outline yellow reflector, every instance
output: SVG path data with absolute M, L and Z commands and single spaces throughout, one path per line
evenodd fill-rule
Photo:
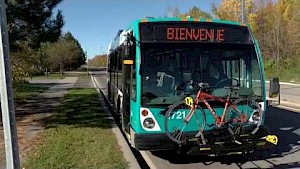
M 123 60 L 123 64 L 130 65 L 134 64 L 133 63 L 133 60 Z
M 141 22 L 148 22 L 148 20 L 146 19 L 141 19 L 140 23 Z
M 194 101 L 192 97 L 186 97 L 185 100 L 185 104 L 191 107 L 193 107 L 193 105 Z
M 206 22 L 212 22 L 212 20 L 210 19 L 206 19 Z
M 277 145 L 278 141 L 278 139 L 276 135 L 269 135 L 267 136 L 266 137 L 266 141 L 267 141 L 275 145 Z

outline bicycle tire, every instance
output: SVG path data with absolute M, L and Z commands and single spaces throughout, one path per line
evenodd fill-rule
M 237 99 L 237 100 L 233 102 L 233 105 L 237 106 L 237 109 L 241 112 L 238 112 L 235 108 L 231 106 L 227 111 L 227 113 L 225 117 L 226 122 L 228 122 L 228 127 L 233 133 L 231 134 L 255 134 L 258 130 L 262 122 L 262 110 L 255 100 L 247 98 L 243 98 L 241 99 Z M 241 117 L 245 119 L 241 120 L 240 119 Z M 238 118 L 236 117 L 239 116 Z M 245 122 L 240 122 L 243 121 Z
M 188 137 L 194 136 L 192 135 L 187 135 L 187 133 L 191 133 L 196 132 L 195 136 L 199 131 L 203 133 L 206 123 L 205 113 L 202 108 L 198 106 L 197 109 L 196 109 L 192 111 L 196 111 L 191 118 L 189 122 L 184 121 L 187 118 L 178 119 L 174 119 L 174 114 L 177 115 L 175 114 L 181 111 L 175 111 L 178 110 L 185 110 L 185 117 L 186 117 L 191 113 L 192 113 L 191 107 L 190 107 L 185 104 L 185 100 L 183 100 L 173 104 L 167 111 L 165 117 L 164 125 L 166 134 L 171 140 L 179 144 L 181 144 L 185 143 L 188 139 Z M 186 128 L 189 129 L 188 124 L 190 126 L 195 125 L 195 122 L 198 126 L 198 131 L 187 131 L 183 130 Z M 179 124 L 178 128 L 175 124 Z M 201 121 L 200 119 L 198 116 L 201 116 Z M 182 127 L 182 128 L 179 127 L 183 126 Z M 198 109 L 199 111 L 196 110 Z

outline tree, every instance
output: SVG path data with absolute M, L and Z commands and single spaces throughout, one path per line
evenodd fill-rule
M 58 11 L 56 15 L 53 17 L 53 10 L 62 0 L 43 0 L 39 1 L 23 0 L 6 0 L 7 8 L 7 15 L 9 38 L 10 42 L 11 56 L 13 70 L 13 78 L 16 82 L 22 80 L 23 77 L 30 76 L 36 73 L 42 69 L 43 57 L 40 47 L 41 44 L 48 41 L 53 42 L 57 41 L 57 40 L 61 34 L 61 29 L 64 23 L 63 18 L 61 11 Z
M 103 54 L 105 55 L 97 55 L 93 58 L 91 60 L 90 58 L 88 62 L 90 66 L 101 67 L 106 67 L 107 61 L 107 55 Z
M 210 19 L 213 17 L 207 12 L 202 11 L 200 8 L 199 8 L 195 6 L 193 7 L 186 13 L 181 15 L 183 17 L 189 16 L 195 18 L 203 18 Z
M 75 42 L 77 46 L 80 51 L 78 55 L 76 55 L 76 64 L 75 62 L 72 66 L 74 67 L 72 68 L 77 68 L 83 64 L 85 64 L 86 58 L 86 56 L 82 48 L 80 43 L 79 43 L 77 39 L 75 39 L 73 35 L 69 32 L 68 32 L 64 35 L 64 39 L 68 40 L 69 41 L 73 41 Z
M 224 20 L 229 20 L 239 22 L 241 22 L 241 0 L 222 0 L 219 6 L 217 6 L 214 2 L 212 5 L 212 12 L 214 15 L 214 17 Z M 256 16 L 255 9 L 255 5 L 254 0 L 245 0 L 246 19 L 247 22 L 250 23 L 254 20 Z
M 173 8 L 172 7 L 168 7 L 166 11 L 167 15 L 165 16 L 170 17 L 185 17 L 189 16 L 195 18 L 204 18 L 209 19 L 213 18 L 211 17 L 210 13 L 202 11 L 201 9 L 195 6 L 191 8 L 188 12 L 184 13 L 180 13 L 180 11 L 177 7 Z
M 247 22 L 250 26 L 255 36 L 259 42 L 263 56 L 266 60 L 266 69 L 274 69 L 278 74 L 282 70 L 289 70 L 298 67 L 297 64 L 300 60 L 300 36 L 299 32 L 300 24 L 300 1 L 298 0 L 250 0 L 246 0 L 246 4 Z M 240 16 L 240 0 L 222 0 L 220 6 L 213 4 L 211 9 L 216 17 L 226 20 L 241 21 Z
M 73 70 L 79 67 L 83 64 L 85 63 L 85 57 L 86 57 L 79 43 L 73 36 L 70 32 L 69 32 L 61 36 L 57 42 L 51 43 L 49 42 L 42 45 L 43 50 L 42 54 L 43 53 L 46 59 L 44 61 L 44 66 L 51 71 L 55 71 L 59 70 L 62 75 L 64 70 Z
M 10 39 L 11 50 L 16 50 L 21 41 L 27 41 L 31 47 L 38 47 L 43 42 L 49 41 L 52 42 L 56 41 L 61 34 L 61 29 L 64 23 L 63 18 L 61 11 L 59 11 L 53 19 L 52 16 L 52 10 L 63 0 L 43 0 L 39 1 L 19 0 L 7 0 L 7 4 L 8 6 L 7 10 L 8 22 L 8 27 Z

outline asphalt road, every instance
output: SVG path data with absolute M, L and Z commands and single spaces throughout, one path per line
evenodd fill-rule
M 185 168 L 207 168 L 205 169 L 214 168 L 261 168 L 300 168 L 300 111 L 295 109 L 284 109 L 280 107 L 270 107 L 266 113 L 266 124 L 270 129 L 272 134 L 276 134 L 279 139 L 278 146 L 270 151 L 259 151 L 250 156 L 236 156 L 216 157 L 196 156 L 182 157 L 171 151 L 150 152 L 148 151 L 142 153 L 149 166 L 152 168 L 178 169 Z M 298 102 L 296 101 L 300 99 L 300 85 L 281 85 L 281 98 L 290 101 Z M 96 79 L 101 86 L 102 90 L 106 91 L 105 84 L 106 81 L 105 76 L 105 72 L 92 72 Z
M 281 97 L 281 101 L 287 101 L 300 104 L 300 84 L 291 84 L 281 83 L 280 86 Z M 269 90 L 269 83 L 266 83 L 266 85 L 267 91 Z M 267 92 L 267 96 L 268 96 L 268 92 Z

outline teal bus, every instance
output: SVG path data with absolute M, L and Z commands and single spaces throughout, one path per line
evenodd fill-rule
M 164 127 L 164 121 L 165 117 L 163 113 L 168 107 L 183 98 L 176 90 L 179 84 L 183 84 L 191 81 L 214 83 L 218 86 L 212 93 L 222 93 L 224 86 L 231 85 L 237 85 L 248 88 L 251 92 L 256 101 L 264 112 L 267 108 L 265 78 L 263 59 L 257 42 L 247 25 L 230 21 L 190 18 L 147 18 L 134 21 L 125 30 L 119 30 L 116 36 L 109 46 L 108 51 L 107 83 L 108 89 L 108 97 L 110 101 L 115 109 L 115 116 L 131 145 L 133 147 L 139 150 L 149 150 L 153 151 L 158 150 L 173 149 L 179 146 L 170 140 L 166 135 Z M 208 67 L 213 64 L 218 72 L 213 76 L 217 79 L 221 77 L 226 77 L 214 82 L 209 82 L 209 77 L 212 72 Z M 176 120 L 182 120 L 187 113 L 183 111 L 179 111 L 172 117 Z M 224 108 L 212 102 L 213 107 L 218 115 Z M 205 132 L 213 131 L 215 129 L 213 125 L 206 125 Z M 213 117 L 206 117 L 207 124 L 213 123 Z M 198 128 L 195 126 L 195 133 Z

